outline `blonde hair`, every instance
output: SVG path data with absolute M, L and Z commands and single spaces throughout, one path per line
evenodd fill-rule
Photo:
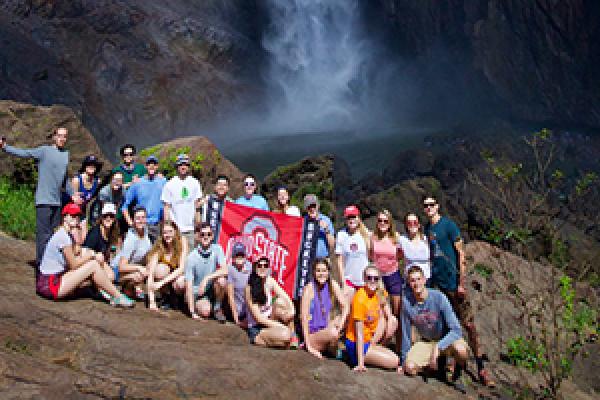
M 399 239 L 399 235 L 396 230 L 395 223 L 394 219 L 390 211 L 386 209 L 382 209 L 384 210 L 379 211 L 377 215 L 377 219 L 382 214 L 386 216 L 389 222 L 389 228 L 387 232 L 382 232 L 379 227 L 379 223 L 377 222 L 374 232 L 374 236 L 379 240 L 383 240 L 385 237 L 389 237 L 393 244 L 397 244 Z
M 163 220 L 160 225 L 160 237 L 156 241 L 149 254 L 150 255 L 158 255 L 159 259 L 163 257 L 167 252 L 167 244 L 164 242 L 163 233 L 165 226 L 169 226 L 173 228 L 175 232 L 175 235 L 173 239 L 172 246 L 173 253 L 170 259 L 175 259 L 179 264 L 179 259 L 183 250 L 182 247 L 182 241 L 180 232 L 177 226 L 173 221 L 169 220 Z
M 377 297 L 381 307 L 383 307 L 387 301 L 384 288 L 379 269 L 373 264 L 370 264 L 364 269 L 363 274 L 363 278 L 366 282 L 366 279 L 367 271 L 371 270 L 376 272 L 377 274 L 380 278 L 376 292 Z

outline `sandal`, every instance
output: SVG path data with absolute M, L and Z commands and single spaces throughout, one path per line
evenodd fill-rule
M 485 386 L 488 387 L 493 388 L 496 386 L 496 382 L 491 378 L 487 370 L 485 369 L 481 369 L 478 374 L 479 375 L 480 383 Z
M 130 308 L 134 307 L 135 305 L 135 301 L 131 299 L 127 296 L 125 294 L 121 294 L 121 295 L 112 299 L 110 304 L 115 307 Z

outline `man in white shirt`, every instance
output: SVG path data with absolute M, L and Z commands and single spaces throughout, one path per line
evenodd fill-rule
M 178 154 L 176 161 L 177 175 L 170 179 L 165 185 L 162 192 L 161 199 L 164 205 L 164 220 L 173 220 L 179 229 L 182 236 L 188 241 L 190 250 L 194 248 L 194 229 L 195 223 L 200 223 L 201 217 L 199 210 L 202 203 L 202 189 L 198 180 L 190 175 L 190 157 L 186 154 Z

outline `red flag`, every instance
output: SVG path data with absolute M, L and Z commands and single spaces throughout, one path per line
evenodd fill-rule
M 226 202 L 223 210 L 218 241 L 225 252 L 227 264 L 231 265 L 231 253 L 234 243 L 241 242 L 246 245 L 246 252 L 248 260 L 252 262 L 263 256 L 269 258 L 272 275 L 292 299 L 294 297 L 297 263 L 302 239 L 303 225 L 303 218 L 291 216 L 279 213 L 273 213 L 229 202 Z

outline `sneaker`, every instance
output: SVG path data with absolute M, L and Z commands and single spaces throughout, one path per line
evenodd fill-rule
M 295 334 L 293 334 L 290 340 L 290 349 L 296 350 L 299 346 L 299 340 L 297 335 Z
M 146 295 L 143 289 L 139 287 L 135 287 L 135 299 L 142 301 L 145 299 Z
M 101 289 L 98 291 L 101 297 L 108 302 L 112 302 L 112 296 L 105 291 L 106 290 Z
M 112 299 L 110 304 L 115 307 L 130 308 L 134 307 L 136 302 L 124 294 L 121 294 L 121 295 Z

